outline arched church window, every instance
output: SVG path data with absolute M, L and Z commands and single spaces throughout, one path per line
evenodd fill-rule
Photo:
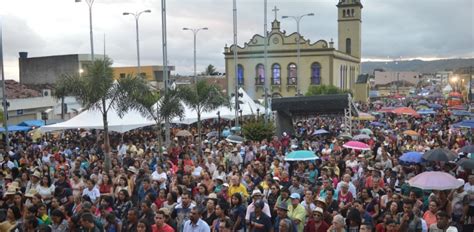
M 244 85 L 244 69 L 242 65 L 240 64 L 239 63 L 237 70 L 237 77 L 238 85 Z
M 354 9 L 351 9 L 351 16 L 354 17 Z
M 346 17 L 346 10 L 343 10 L 343 17 Z
M 321 83 L 321 65 L 318 63 L 316 62 L 311 65 L 311 84 L 314 85 L 320 85 Z
M 351 40 L 350 38 L 346 38 L 346 52 L 347 54 L 351 54 Z
M 292 63 L 291 62 L 288 66 L 288 85 L 296 85 L 297 83 L 297 68 L 296 64 Z
M 272 84 L 275 85 L 280 85 L 281 83 L 281 68 L 279 64 L 273 64 L 272 69 Z
M 257 83 L 255 84 L 259 84 L 261 85 L 265 83 L 265 68 L 263 64 L 258 64 L 256 68 Z

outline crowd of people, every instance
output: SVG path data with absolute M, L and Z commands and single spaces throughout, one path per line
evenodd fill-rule
M 444 106 L 433 115 L 420 117 L 403 116 L 387 113 L 377 115 L 375 121 L 354 121 L 352 134 L 357 134 L 367 128 L 370 132 L 364 141 L 372 150 L 362 152 L 341 146 L 351 137 L 340 136 L 348 133 L 341 116 L 318 116 L 295 122 L 295 133 L 286 132 L 261 141 L 247 141 L 238 144 L 215 138 L 191 138 L 175 137 L 168 147 L 160 146 L 157 132 L 151 129 L 139 129 L 124 134 L 111 134 L 111 168 L 105 169 L 105 147 L 100 133 L 77 130 L 66 131 L 56 134 L 46 134 L 34 141 L 29 133 L 11 134 L 9 149 L 5 146 L 0 159 L 0 231 L 41 231 L 174 232 L 208 231 L 219 232 L 303 232 L 348 231 L 405 232 L 472 231 L 474 220 L 474 173 L 451 162 L 400 163 L 399 156 L 408 151 L 424 152 L 439 147 L 447 148 L 455 152 L 472 143 L 470 131 L 450 127 L 461 118 L 452 117 L 450 111 Z M 410 186 L 407 181 L 415 175 L 432 170 L 444 171 L 458 178 L 461 188 L 439 191 L 424 190 Z M 296 150 L 311 150 L 320 158 L 313 161 L 291 162 L 285 160 L 286 154 Z M 381 107 L 376 104 L 358 106 L 368 112 L 375 112 Z M 416 131 L 418 136 L 407 136 L 401 132 L 407 129 Z M 317 129 L 325 129 L 328 133 L 314 135 Z M 416 102 L 402 102 L 408 106 L 416 108 Z M 209 126 L 206 132 L 216 129 Z

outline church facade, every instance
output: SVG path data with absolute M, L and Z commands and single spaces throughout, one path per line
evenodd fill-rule
M 233 45 L 224 49 L 226 76 L 228 84 L 228 92 L 233 93 L 236 84 L 244 89 L 254 99 L 263 99 L 265 92 L 265 85 L 268 85 L 268 94 L 274 97 L 287 97 L 305 94 L 311 85 L 333 85 L 342 89 L 351 89 L 357 95 L 354 91 L 357 79 L 360 73 L 361 51 L 361 15 L 362 5 L 359 0 L 340 0 L 337 6 L 338 12 L 338 39 L 336 48 L 333 41 L 320 40 L 313 42 L 295 33 L 288 34 L 280 29 L 280 23 L 276 17 L 272 24 L 272 28 L 267 35 L 267 40 L 261 35 L 255 35 L 241 47 Z M 237 72 L 235 72 L 233 52 L 237 48 Z M 265 68 L 264 55 L 264 43 L 267 43 L 267 63 Z M 298 36 L 300 36 L 299 41 L 300 58 L 298 63 L 297 49 L 298 51 Z

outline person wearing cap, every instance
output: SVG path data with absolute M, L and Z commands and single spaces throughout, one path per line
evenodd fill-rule
M 267 232 L 271 231 L 272 228 L 272 224 L 270 216 L 263 212 L 263 208 L 265 207 L 266 203 L 262 200 L 258 200 L 254 202 L 253 201 L 254 207 L 254 212 L 251 213 L 248 221 L 249 227 L 249 231 L 252 232 Z
M 237 148 L 238 147 L 236 147 L 232 149 L 231 152 L 232 153 L 229 158 L 230 164 L 231 166 L 235 165 L 240 168 L 242 166 L 243 160 L 243 159 Z
M 26 186 L 26 188 L 25 192 L 29 192 L 32 189 L 37 189 L 40 184 L 41 174 L 38 170 L 35 170 L 30 176 L 30 180 L 28 182 Z
M 297 231 L 299 232 L 303 232 L 304 228 L 304 224 L 306 219 L 306 214 L 307 214 L 305 209 L 300 203 L 301 196 L 297 193 L 292 193 L 290 196 L 291 201 L 291 205 L 288 206 L 288 216 L 297 226 Z
M 325 232 L 328 230 L 329 226 L 323 219 L 324 219 L 324 214 L 323 209 L 319 207 L 315 207 L 309 216 L 309 219 L 307 223 L 304 228 L 304 232 Z
M 240 181 L 240 180 L 239 176 L 235 175 L 231 177 L 231 184 L 229 188 L 228 194 L 228 198 L 232 198 L 230 197 L 235 193 L 241 193 L 244 199 L 247 199 L 249 195 L 246 188 Z
M 253 190 L 252 195 L 252 202 L 247 208 L 246 214 L 245 218 L 247 222 L 249 222 L 251 214 L 255 211 L 255 203 L 262 200 L 262 195 L 261 191 L 257 188 L 258 189 Z M 263 202 L 264 206 L 262 208 L 263 212 L 269 217 L 271 217 L 271 214 L 270 209 L 267 203 L 265 202 Z

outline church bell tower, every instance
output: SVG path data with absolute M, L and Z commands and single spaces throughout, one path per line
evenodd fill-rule
M 345 53 L 355 57 L 361 58 L 361 12 L 363 7 L 360 0 L 339 0 L 339 3 L 337 4 L 338 12 L 338 50 Z

